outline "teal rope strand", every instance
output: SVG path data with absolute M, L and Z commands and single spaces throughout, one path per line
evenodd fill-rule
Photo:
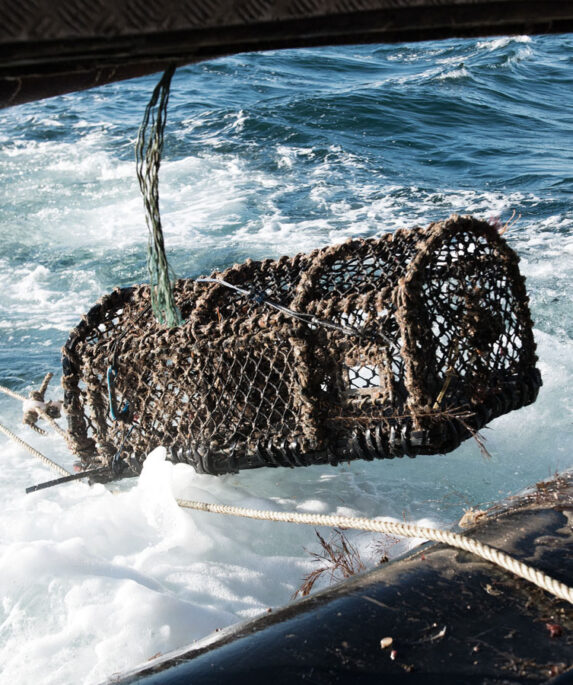
M 167 260 L 159 207 L 159 171 L 164 141 L 164 133 L 171 80 L 176 68 L 173 63 L 168 68 L 155 88 L 145 111 L 138 137 L 136 148 L 137 175 L 144 202 L 146 221 L 149 233 L 147 257 L 147 267 L 149 272 L 152 308 L 157 320 L 170 328 L 180 325 L 183 321 L 174 299 L 173 286 L 176 277 Z

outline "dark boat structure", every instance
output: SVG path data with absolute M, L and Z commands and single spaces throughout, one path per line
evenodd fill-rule
M 384 683 L 448 684 L 573 683 L 573 619 L 571 605 L 464 552 L 434 543 L 331 589 L 219 634 L 219 638 L 152 661 L 135 671 L 111 680 L 117 683 L 218 683 Z M 174 63 L 182 65 L 246 51 L 360 43 L 390 43 L 492 35 L 560 33 L 573 32 L 573 3 L 569 0 L 197 0 L 165 0 L 160 4 L 139 0 L 22 0 L 18 3 L 0 0 L 0 106 L 6 107 L 160 71 Z M 571 586 L 573 579 L 573 475 L 569 473 L 538 485 L 521 497 L 502 503 L 486 513 L 472 531 L 474 537 L 506 551 Z
M 161 657 L 109 683 L 152 685 L 247 685 L 272 682 L 277 685 L 296 683 L 330 684 L 487 685 L 541 684 L 564 685 L 573 683 L 573 608 L 506 572 L 465 552 L 434 543 L 422 546 L 406 556 L 319 593 L 222 633 L 219 639 Z M 569 584 L 573 576 L 573 472 L 567 473 L 488 510 L 470 532 L 474 538 L 504 550 Z
M 358 43 L 390 43 L 460 37 L 517 34 L 564 33 L 573 31 L 573 3 L 569 0 L 166 0 L 160 3 L 141 0 L 18 0 L 0 0 L 0 105 L 9 106 L 160 71 L 173 62 L 182 65 L 246 51 Z

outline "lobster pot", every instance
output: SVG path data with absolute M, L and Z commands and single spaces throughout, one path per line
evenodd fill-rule
M 199 471 L 216 474 L 263 466 L 292 466 L 449 452 L 495 417 L 535 401 L 540 384 L 528 302 L 516 255 L 491 224 L 473 218 L 455 216 L 424 229 L 401 230 L 375 239 L 356 240 L 280 260 L 251 261 L 211 275 L 212 281 L 179 280 L 174 290 L 185 324 L 166 330 L 152 317 L 148 286 L 119 289 L 104 297 L 72 332 L 63 352 L 65 401 L 71 445 L 86 467 L 109 464 L 116 475 L 137 472 L 149 451 L 165 445 L 172 460 L 190 463 Z

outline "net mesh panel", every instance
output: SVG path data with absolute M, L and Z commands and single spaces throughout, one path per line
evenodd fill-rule
M 248 291 L 240 293 L 221 283 L 178 280 L 174 297 L 186 323 L 170 330 L 157 323 L 151 312 L 148 286 L 119 289 L 102 298 L 72 332 L 63 352 L 65 401 L 71 444 L 86 468 L 111 463 L 121 447 L 121 459 L 136 473 L 150 450 L 164 444 L 172 460 L 191 463 L 198 471 L 217 474 L 262 466 L 289 466 L 447 452 L 495 417 L 535 401 L 540 383 L 524 280 L 518 269 L 518 258 L 490 224 L 470 217 L 455 216 L 424 229 L 400 230 L 377 239 L 355 240 L 289 258 L 246 262 L 211 276 Z M 270 302 L 307 315 L 306 322 L 272 306 Z M 125 409 L 119 420 L 110 419 L 110 401 Z M 117 374 L 109 387 L 107 374 L 111 365 Z

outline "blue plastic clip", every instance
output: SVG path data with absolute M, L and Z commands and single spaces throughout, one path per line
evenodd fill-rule
M 113 421 L 126 420 L 129 410 L 129 405 L 128 401 L 125 401 L 123 406 L 118 413 L 117 409 L 114 390 L 114 383 L 117 373 L 113 366 L 109 366 L 107 370 L 107 378 L 109 409 L 110 416 Z

